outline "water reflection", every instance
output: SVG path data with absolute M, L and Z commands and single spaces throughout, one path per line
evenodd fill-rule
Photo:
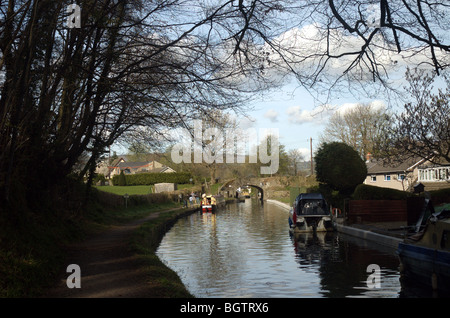
M 263 206 L 255 200 L 246 199 L 245 203 L 230 204 L 215 214 L 196 213 L 180 220 L 165 236 L 158 250 L 158 255 L 162 261 L 178 273 L 183 282 L 192 294 L 198 297 L 398 297 L 401 290 L 398 271 L 398 259 L 392 252 L 374 249 L 357 239 L 338 233 L 306 233 L 290 236 L 288 230 L 288 212 L 275 205 L 267 203 Z M 378 264 L 381 268 L 381 289 L 368 289 L 366 282 L 368 275 L 366 267 L 371 264 Z
M 297 234 L 292 238 L 296 253 L 296 258 L 301 268 L 310 268 L 313 270 L 318 270 L 321 288 L 320 295 L 324 297 L 355 297 L 359 296 L 368 297 L 397 297 L 400 290 L 398 267 L 398 261 L 392 253 L 380 251 L 375 249 L 369 249 L 358 244 L 357 240 L 345 235 L 336 233 L 319 233 L 315 234 L 309 233 L 307 234 Z M 381 268 L 381 289 L 372 289 L 367 286 L 367 279 L 370 273 L 366 272 L 369 264 L 378 264 Z

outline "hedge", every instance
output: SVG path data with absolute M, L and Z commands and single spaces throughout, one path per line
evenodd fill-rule
M 129 195 L 127 202 L 128 206 L 136 206 L 146 204 L 153 204 L 166 203 L 174 200 L 173 198 L 164 193 L 151 193 L 144 195 Z M 111 207 L 116 207 L 125 205 L 125 200 L 123 196 L 116 194 L 103 191 L 99 190 L 94 191 L 97 202 L 100 202 L 102 206 Z
M 450 188 L 446 188 L 444 189 L 429 191 L 429 194 L 433 203 L 434 206 L 444 203 L 450 203 Z
M 353 194 L 353 199 L 356 200 L 401 200 L 405 199 L 409 196 L 412 196 L 413 194 L 409 192 L 388 188 L 374 186 L 363 184 L 359 184 L 356 188 Z
M 135 174 L 125 175 L 126 181 L 126 185 L 132 186 L 135 185 L 153 185 L 156 183 L 171 183 L 184 184 L 189 183 L 192 177 L 190 173 L 184 172 L 179 172 L 175 173 L 141 173 Z M 119 175 L 115 175 L 112 179 L 113 185 L 119 185 Z
M 127 185 L 127 181 L 123 171 L 121 171 L 121 172 L 117 178 L 117 185 L 120 186 L 125 186 Z

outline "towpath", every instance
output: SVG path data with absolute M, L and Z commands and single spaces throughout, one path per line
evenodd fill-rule
M 179 209 L 180 208 L 156 212 L 144 218 L 122 225 L 115 226 L 82 242 L 69 246 L 64 271 L 69 264 L 76 264 L 80 266 L 81 274 L 81 288 L 68 288 L 66 283 L 67 277 L 72 273 L 62 273 L 61 278 L 57 285 L 46 293 L 44 297 L 70 298 L 74 297 L 79 298 L 97 298 L 120 297 L 128 298 L 143 297 L 155 297 L 152 294 L 152 284 L 146 277 L 143 265 L 139 260 L 137 256 L 131 249 L 129 245 L 129 239 L 132 232 L 145 222 L 154 218 L 163 213 Z

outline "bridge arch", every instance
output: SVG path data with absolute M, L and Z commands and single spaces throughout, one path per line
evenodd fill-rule
M 264 190 L 263 188 L 248 181 L 236 178 L 234 179 L 229 180 L 223 184 L 219 191 L 224 191 L 226 190 L 228 186 L 230 186 L 234 183 L 235 188 L 239 187 L 240 185 L 247 186 L 257 189 L 261 195 L 260 198 L 261 202 L 263 202 L 264 198 Z
M 260 199 L 262 203 L 264 199 L 264 190 L 259 186 L 251 184 L 246 184 L 246 186 L 252 187 L 257 189 L 261 195 Z

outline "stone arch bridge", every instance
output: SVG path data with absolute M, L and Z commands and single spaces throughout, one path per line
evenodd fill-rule
M 251 187 L 258 190 L 260 197 L 262 203 L 265 198 L 264 194 L 267 187 L 266 183 L 260 178 L 237 178 L 226 181 L 218 191 L 222 193 L 226 196 L 235 196 L 237 189 L 241 187 Z

